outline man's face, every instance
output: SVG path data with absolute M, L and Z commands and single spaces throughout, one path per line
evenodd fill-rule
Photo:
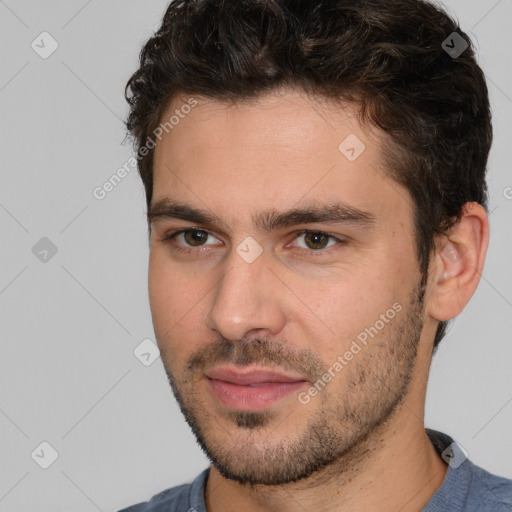
M 356 453 L 362 441 L 395 414 L 408 414 L 400 403 L 416 395 L 415 361 L 424 319 L 419 269 L 415 256 L 411 202 L 406 190 L 385 176 L 379 135 L 363 130 L 350 109 L 340 110 L 291 92 L 233 106 L 212 102 L 200 102 L 192 109 L 182 108 L 188 98 L 175 99 L 163 118 L 166 122 L 176 109 L 182 112 L 178 124 L 158 142 L 155 152 L 149 290 L 153 322 L 164 365 L 176 397 L 187 420 L 215 467 L 226 477 L 242 482 L 278 484 L 301 479 L 345 456 Z M 193 216 L 191 210 L 200 210 L 210 218 Z

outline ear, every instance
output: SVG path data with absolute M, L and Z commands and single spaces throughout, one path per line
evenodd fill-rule
M 439 321 L 443 321 L 451 319 L 458 315 L 468 303 L 477 288 L 482 273 L 489 240 L 489 228 L 488 219 L 485 209 L 479 204 L 475 202 L 468 202 L 463 207 L 463 213 L 459 222 L 450 230 L 449 234 L 441 237 L 436 241 L 436 249 L 429 274 L 429 296 L 427 311 L 430 316 Z

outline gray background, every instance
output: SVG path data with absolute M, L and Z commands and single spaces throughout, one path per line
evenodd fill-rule
M 92 195 L 133 153 L 128 144 L 122 145 L 124 134 L 122 120 L 127 112 L 122 89 L 135 68 L 141 45 L 158 26 L 168 0 L 45 0 L 0 0 L 0 167 L 1 171 L 0 204 L 0 338 L 0 512 L 112 510 L 146 499 L 161 489 L 192 480 L 208 464 L 179 412 L 158 358 L 148 367 L 133 355 L 134 349 L 146 338 L 154 339 L 147 296 L 147 245 L 143 187 L 134 171 L 101 201 Z M 491 241 L 482 281 L 472 301 L 455 322 L 434 360 L 427 398 L 426 425 L 452 434 L 478 465 L 512 478 L 512 388 L 511 369 L 512 290 L 510 221 L 512 210 L 512 177 L 509 165 L 512 105 L 511 29 L 512 1 L 451 0 L 446 4 L 477 43 L 480 62 L 488 78 L 494 118 L 495 140 L 489 167 Z M 51 41 L 38 36 L 47 30 L 60 46 L 45 60 L 30 47 L 34 39 L 39 51 L 51 50 Z M 37 465 L 51 460 L 51 452 L 39 443 L 47 441 L 59 454 L 48 470 Z M 41 253 L 46 248 L 45 236 L 57 247 L 56 255 Z

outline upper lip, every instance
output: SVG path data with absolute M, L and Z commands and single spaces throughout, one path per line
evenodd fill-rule
M 276 382 L 298 382 L 305 381 L 308 380 L 300 376 L 287 375 L 268 369 L 260 369 L 238 370 L 225 366 L 221 367 L 217 367 L 207 372 L 206 376 L 211 379 L 220 380 L 239 385 L 245 385 Z

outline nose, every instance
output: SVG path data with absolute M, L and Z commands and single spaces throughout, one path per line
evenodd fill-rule
M 206 324 L 208 328 L 214 330 L 226 339 L 234 341 L 253 336 L 269 336 L 278 334 L 283 328 L 286 320 L 286 316 L 283 310 L 284 304 L 282 300 L 283 288 L 267 264 L 264 251 L 256 260 L 249 263 L 234 251 L 229 256 L 224 277 L 220 280 L 214 293 L 212 305 L 206 318 Z

